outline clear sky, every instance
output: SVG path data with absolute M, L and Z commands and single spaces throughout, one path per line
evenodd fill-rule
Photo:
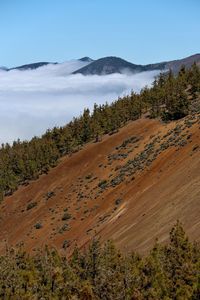
M 200 0 L 0 0 L 0 64 L 9 67 L 39 61 L 60 61 L 87 56 L 97 59 L 106 56 L 118 56 L 135 63 L 143 64 L 185 57 L 200 52 Z

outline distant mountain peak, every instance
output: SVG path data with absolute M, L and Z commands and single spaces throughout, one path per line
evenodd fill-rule
M 79 61 L 86 62 L 93 62 L 94 60 L 89 57 L 85 56 L 87 57 L 83 57 L 79 59 Z
M 88 65 L 74 72 L 73 74 L 77 74 L 80 73 L 84 75 L 106 75 L 116 73 L 123 73 L 124 70 L 128 70 L 134 73 L 143 71 L 142 70 L 142 66 L 133 64 L 121 58 L 113 56 L 107 56 L 109 57 L 104 57 L 99 59 L 92 62 Z

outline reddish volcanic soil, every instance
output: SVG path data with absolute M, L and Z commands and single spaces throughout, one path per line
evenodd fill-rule
M 39 179 L 26 186 L 21 186 L 12 196 L 5 198 L 0 207 L 0 252 L 4 251 L 7 245 L 15 245 L 23 242 L 27 251 L 32 251 L 46 244 L 54 246 L 63 253 L 70 253 L 76 243 L 80 247 L 84 247 L 93 236 L 100 236 L 102 240 L 113 239 L 118 247 L 124 251 L 136 250 L 144 253 L 154 244 L 156 237 L 162 242 L 167 241 L 169 230 L 178 218 L 182 222 L 187 233 L 192 239 L 200 240 L 200 117 L 196 115 L 166 125 L 161 123 L 157 120 L 141 119 L 130 123 L 111 136 L 104 136 L 101 142 L 88 144 L 80 151 L 62 159 L 59 164 L 46 175 L 42 175 Z M 65 250 L 61 247 L 66 239 L 70 246 Z M 27 205 L 36 201 L 36 206 L 27 210 Z M 37 230 L 34 225 L 39 222 L 43 227 Z M 65 213 L 69 214 L 70 219 L 62 220 Z

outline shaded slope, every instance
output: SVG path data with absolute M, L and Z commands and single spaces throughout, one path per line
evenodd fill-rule
M 177 73 L 183 65 L 187 68 L 190 68 L 195 61 L 200 67 L 200 54 L 196 54 L 191 56 L 190 56 L 183 59 L 176 60 L 167 62 L 165 68 L 170 69 L 175 73 Z
M 200 54 L 196 54 L 185 58 L 176 60 L 163 62 L 159 63 L 151 64 L 144 66 L 146 69 L 146 71 L 157 70 L 157 69 L 162 71 L 163 70 L 167 70 L 171 69 L 174 73 L 178 73 L 178 72 L 183 65 L 188 69 L 196 62 L 200 67 Z
M 171 69 L 174 73 L 177 73 L 180 69 L 183 64 L 187 68 L 189 68 L 195 61 L 199 66 L 200 64 L 200 54 L 196 54 L 183 59 L 182 59 L 152 64 L 144 65 L 140 65 L 134 64 L 120 58 L 116 57 L 105 57 L 94 61 L 88 65 L 74 72 L 73 74 L 77 74 L 79 73 L 85 75 L 106 75 L 116 73 L 121 73 L 126 72 L 137 73 L 147 71 L 151 71 L 158 70 L 162 71 Z
M 1 251 L 8 245 L 24 242 L 27 249 L 32 251 L 36 247 L 43 246 L 47 243 L 61 249 L 66 240 L 71 250 L 77 242 L 81 248 L 95 235 L 100 235 L 103 241 L 111 237 L 120 248 L 126 251 L 131 250 L 139 250 L 144 252 L 151 247 L 157 236 L 162 242 L 166 240 L 168 232 L 176 220 L 180 219 L 190 237 L 199 240 L 200 229 L 199 224 L 200 207 L 199 203 L 200 181 L 199 122 L 199 115 L 188 117 L 180 121 L 164 125 L 155 120 L 141 119 L 130 123 L 113 136 L 105 136 L 101 142 L 88 144 L 85 148 L 69 157 L 65 157 L 57 167 L 53 169 L 46 175 L 42 175 L 38 180 L 20 188 L 14 195 L 7 197 L 1 205 L 0 225 Z M 38 204 L 36 206 L 27 210 L 28 206 L 33 202 Z M 39 229 L 34 228 L 37 223 L 43 226 Z
M 106 57 L 98 59 L 91 63 L 87 66 L 80 69 L 72 73 L 76 74 L 80 73 L 84 75 L 106 75 L 116 73 L 121 73 L 124 71 L 128 71 L 134 73 L 142 72 L 144 68 L 140 65 L 136 65 L 126 61 L 120 58 L 110 56 L 112 57 Z
M 12 68 L 8 69 L 9 71 L 12 70 L 19 70 L 23 71 L 30 70 L 34 70 L 47 65 L 50 64 L 56 64 L 58 63 L 44 62 L 39 62 L 35 63 L 27 64 Z

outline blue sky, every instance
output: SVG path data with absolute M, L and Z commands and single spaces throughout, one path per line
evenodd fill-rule
M 0 51 L 0 65 L 12 66 L 39 61 L 60 61 L 87 56 L 95 58 L 112 55 L 122 57 L 133 62 L 142 64 L 185 57 L 200 52 L 200 0 L 91 0 L 0 0 L 0 36 L 1 40 Z

